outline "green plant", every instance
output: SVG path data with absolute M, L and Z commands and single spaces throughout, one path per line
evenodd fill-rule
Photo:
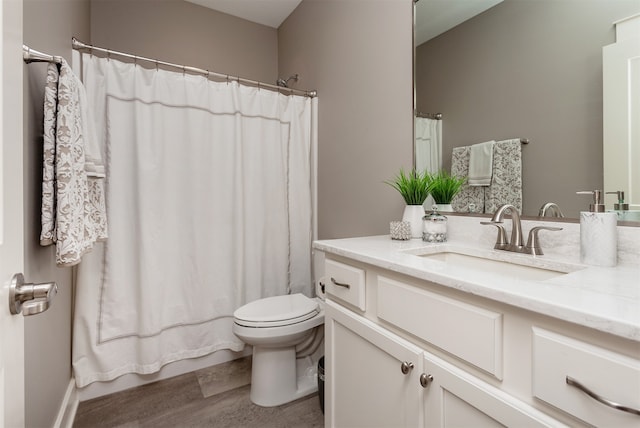
M 398 175 L 391 181 L 385 181 L 385 183 L 390 185 L 398 191 L 404 199 L 407 205 L 422 205 L 429 194 L 429 187 L 432 177 L 427 171 L 420 173 L 415 170 L 410 171 L 407 175 L 402 168 Z
M 450 204 L 455 195 L 460 191 L 462 186 L 466 181 L 466 177 L 459 177 L 450 175 L 447 171 L 441 170 L 432 176 L 429 186 L 428 191 L 432 196 L 434 200 L 437 204 Z

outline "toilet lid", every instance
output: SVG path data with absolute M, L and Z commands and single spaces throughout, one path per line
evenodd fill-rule
M 241 307 L 234 312 L 234 318 L 238 324 L 255 327 L 271 327 L 281 325 L 286 325 L 300 322 L 313 317 L 318 313 L 318 303 L 302 294 L 296 294 L 277 296 L 260 299 L 249 303 Z

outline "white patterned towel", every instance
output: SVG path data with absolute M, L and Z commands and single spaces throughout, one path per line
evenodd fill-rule
M 50 64 L 47 71 L 44 107 L 44 140 L 42 206 L 42 228 L 40 240 L 41 246 L 56 243 L 56 262 L 58 266 L 71 266 L 79 263 L 83 254 L 91 250 L 95 242 L 107 239 L 107 224 L 104 191 L 104 168 L 84 87 L 64 60 L 59 71 L 55 64 Z
M 515 138 L 496 142 L 494 146 L 494 160 L 493 158 L 494 172 L 491 181 L 491 185 L 485 189 L 485 212 L 490 213 L 494 213 L 502 204 L 510 204 L 515 206 L 520 213 L 522 213 L 522 161 L 521 142 L 520 138 Z
M 452 199 L 452 206 L 455 212 L 465 212 L 484 213 L 484 187 L 471 186 L 466 182 L 461 188 L 460 192 Z M 452 154 L 452 159 L 451 174 L 458 177 L 468 177 L 469 171 L 470 154 L 471 146 L 453 147 Z

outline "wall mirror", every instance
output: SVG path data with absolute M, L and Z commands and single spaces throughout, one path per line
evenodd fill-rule
M 491 140 L 526 139 L 530 143 L 522 146 L 522 173 L 523 215 L 537 216 L 542 205 L 548 202 L 557 203 L 567 218 L 577 218 L 580 211 L 588 208 L 589 200 L 575 191 L 601 189 L 609 192 L 621 190 L 628 194 L 630 189 L 604 189 L 603 164 L 603 47 L 616 42 L 614 22 L 640 13 L 640 0 L 593 0 L 586 2 L 571 0 L 419 0 L 415 5 L 415 110 L 425 116 L 441 113 L 442 167 L 450 171 L 452 149 Z M 607 209 L 612 209 L 617 196 L 610 194 L 605 199 Z M 640 144 L 636 135 L 635 147 Z

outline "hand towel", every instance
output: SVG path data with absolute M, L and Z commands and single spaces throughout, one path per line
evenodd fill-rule
M 472 145 L 470 150 L 469 171 L 468 182 L 469 186 L 490 186 L 493 172 L 493 148 L 495 141 L 492 140 L 487 142 Z
M 485 212 L 490 213 L 494 213 L 502 204 L 512 204 L 522 213 L 522 154 L 520 137 L 496 142 L 494 146 L 494 172 L 490 186 L 485 188 Z
M 43 151 L 43 176 L 41 210 L 41 227 L 40 244 L 44 246 L 49 245 L 55 242 L 55 160 L 56 154 L 55 147 L 56 139 L 55 135 L 56 131 L 56 122 L 59 72 L 56 64 L 50 62 L 47 69 L 47 74 L 44 95 L 44 118 Z
M 82 255 L 91 249 L 94 243 L 107 238 L 106 207 L 104 193 L 104 170 L 84 87 L 67 63 L 63 60 L 59 71 L 54 64 L 49 65 L 45 90 L 43 192 L 41 246 L 56 242 L 56 262 L 58 266 L 71 266 L 80 262 Z
M 466 212 L 483 213 L 485 208 L 484 201 L 484 187 L 472 187 L 465 183 L 461 188 L 460 192 L 452 199 L 452 206 L 455 212 Z M 452 159 L 451 174 L 457 176 L 463 177 L 468 176 L 469 168 L 470 150 L 470 146 L 454 147 L 452 153 Z

